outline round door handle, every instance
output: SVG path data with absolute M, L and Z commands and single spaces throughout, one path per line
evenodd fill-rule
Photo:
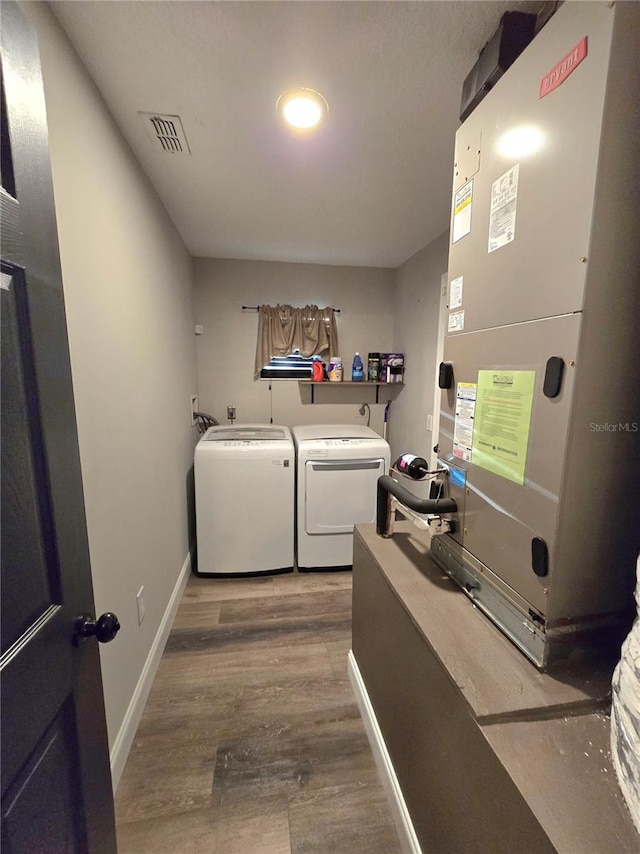
M 113 640 L 120 629 L 120 624 L 116 615 L 110 612 L 106 612 L 100 616 L 96 621 L 90 615 L 84 614 L 79 616 L 76 621 L 73 636 L 75 644 L 78 645 L 90 637 L 95 635 L 97 639 L 100 643 L 107 643 Z

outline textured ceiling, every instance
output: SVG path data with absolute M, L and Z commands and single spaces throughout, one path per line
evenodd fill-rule
M 102 94 L 110 110 L 193 256 L 275 260 L 347 265 L 396 267 L 447 229 L 453 148 L 463 81 L 506 9 L 537 10 L 541 2 L 406 2 L 402 0 L 387 2 L 319 2 L 60 2 L 50 4 Z M 312 135 L 294 136 L 280 124 L 274 106 L 281 92 L 296 85 L 318 89 L 330 103 L 327 122 Z M 156 150 L 140 119 L 138 111 L 180 115 L 192 154 L 181 158 Z

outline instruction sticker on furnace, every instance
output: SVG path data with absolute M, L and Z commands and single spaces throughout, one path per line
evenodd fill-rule
M 477 396 L 472 447 L 472 463 L 521 485 L 524 481 L 535 381 L 535 371 L 482 370 L 478 372 Z
M 449 305 L 449 309 L 455 309 L 462 306 L 463 290 L 463 277 L 461 276 L 451 280 L 450 284 Z
M 465 313 L 464 310 L 457 310 L 459 311 L 450 312 L 448 319 L 448 332 L 459 331 L 464 331 L 464 317 Z
M 488 246 L 488 254 L 506 245 L 514 240 L 516 219 L 519 164 L 516 165 L 492 184 Z
M 453 445 L 453 456 L 468 462 L 472 459 L 472 446 L 477 393 L 477 385 L 473 383 L 457 383 L 457 390 Z
M 452 245 L 465 236 L 471 232 L 471 221 L 473 201 L 473 180 L 471 180 L 455 193 L 454 200 L 453 222 L 452 229 Z

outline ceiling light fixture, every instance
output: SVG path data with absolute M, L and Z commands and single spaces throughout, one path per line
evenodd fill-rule
M 289 125 L 299 130 L 308 130 L 314 127 L 321 121 L 328 111 L 328 104 L 325 98 L 317 91 L 307 88 L 300 88 L 283 93 L 277 100 L 277 111 Z

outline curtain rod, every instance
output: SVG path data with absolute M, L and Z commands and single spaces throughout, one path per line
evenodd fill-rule
M 250 306 L 242 305 L 241 308 L 242 311 L 255 311 L 255 312 L 259 311 L 260 306 Z M 336 308 L 332 309 L 336 313 L 340 313 L 341 311 L 340 309 Z

